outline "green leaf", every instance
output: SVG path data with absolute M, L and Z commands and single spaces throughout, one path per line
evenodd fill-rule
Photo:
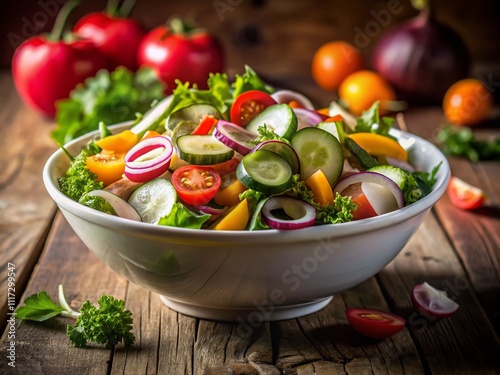
M 257 90 L 265 92 L 271 94 L 274 90 L 273 86 L 268 85 L 256 74 L 254 70 L 247 65 L 245 65 L 245 73 L 242 75 L 236 75 L 234 83 L 232 84 L 233 90 L 233 99 L 237 98 L 241 93 L 251 90 Z
M 137 113 L 143 113 L 150 109 L 152 103 L 163 97 L 163 86 L 157 78 L 152 70 L 148 68 L 141 68 L 135 74 L 123 67 L 119 67 L 114 71 L 100 70 L 95 77 L 88 78 L 83 84 L 79 84 L 71 93 L 69 98 L 57 102 L 56 120 L 57 128 L 53 131 L 52 136 L 59 144 L 63 144 L 81 135 L 97 129 L 100 122 L 112 124 L 135 119 Z
M 106 348 L 111 348 L 122 341 L 128 346 L 133 345 L 135 341 L 135 337 L 131 331 L 133 321 L 132 314 L 129 310 L 125 310 L 125 302 L 103 294 L 98 301 L 99 307 L 95 306 L 88 301 L 85 301 L 80 310 L 80 315 L 73 326 L 68 325 L 67 330 L 67 334 L 74 346 L 79 347 L 85 347 L 87 342 L 93 342 L 105 345 Z
M 41 291 L 26 298 L 24 302 L 24 306 L 18 307 L 15 312 L 15 317 L 18 319 L 22 319 L 38 321 L 44 321 L 57 315 L 64 310 L 61 306 L 55 303 L 52 299 L 45 291 Z
M 394 118 L 385 117 L 379 118 L 379 103 L 377 100 L 368 110 L 364 111 L 358 119 L 355 127 L 354 132 L 365 132 L 374 133 L 386 136 L 393 138 L 393 137 L 389 135 L 389 131 L 394 124 Z
M 173 206 L 169 214 L 159 219 L 158 225 L 162 225 L 167 226 L 189 228 L 196 229 L 200 229 L 205 222 L 209 219 L 211 215 L 207 214 L 203 214 L 199 215 L 189 210 L 181 203 L 176 202 Z

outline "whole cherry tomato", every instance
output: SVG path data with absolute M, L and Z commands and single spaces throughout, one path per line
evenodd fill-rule
M 334 41 L 322 45 L 315 53 L 312 60 L 312 75 L 315 82 L 321 87 L 327 90 L 336 90 L 342 81 L 349 75 L 363 68 L 362 58 L 358 49 L 347 43 L 342 41 Z
M 393 89 L 385 79 L 377 73 L 369 70 L 361 70 L 347 76 L 342 82 L 339 88 L 339 96 L 347 106 L 350 112 L 357 116 L 361 115 L 362 112 L 370 108 L 375 101 L 380 101 L 380 108 L 379 113 L 382 115 L 387 113 L 389 104 L 396 100 L 396 95 Z
M 164 82 L 166 86 L 165 94 L 170 94 L 176 86 L 175 82 L 176 78 L 183 82 L 189 82 L 196 85 L 200 88 L 207 88 L 207 81 L 210 73 L 222 72 L 224 65 L 224 58 L 223 49 L 215 37 L 203 31 L 189 28 L 181 20 L 173 19 L 169 28 L 165 26 L 159 26 L 147 34 L 140 45 L 138 53 L 138 61 L 141 66 L 151 67 Z
M 487 88 L 483 82 L 477 79 L 469 78 L 457 82 L 448 89 L 443 100 L 443 109 L 446 117 L 452 124 L 463 126 L 477 126 L 491 114 L 493 106 L 493 95 Z
M 124 66 L 131 70 L 137 69 L 137 52 L 142 39 L 146 33 L 142 26 L 136 21 L 127 17 L 127 13 L 131 10 L 131 6 L 123 12 L 123 9 L 114 9 L 112 5 L 117 2 L 110 1 L 106 12 L 98 13 L 90 13 L 78 21 L 73 30 L 76 35 L 84 39 L 89 39 L 94 42 L 97 48 L 108 60 L 109 68 L 113 70 L 119 66 Z
M 67 42 L 61 40 L 62 32 L 67 17 L 78 3 L 74 1 L 69 1 L 61 10 L 56 20 L 52 32 L 48 35 L 40 35 L 28 39 L 17 48 L 14 54 L 12 62 L 12 72 L 15 85 L 21 97 L 28 105 L 50 117 L 55 115 L 55 102 L 60 99 L 67 98 L 74 87 L 88 77 L 94 76 L 99 69 L 107 68 L 107 63 L 105 59 L 95 47 L 92 42 L 79 40 Z

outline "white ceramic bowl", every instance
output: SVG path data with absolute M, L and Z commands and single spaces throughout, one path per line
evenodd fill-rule
M 271 230 L 255 232 L 241 231 L 208 231 L 158 226 L 124 219 L 104 214 L 81 205 L 64 196 L 59 190 L 57 179 L 63 175 L 70 162 L 60 149 L 48 159 L 43 172 L 43 180 L 48 191 L 73 229 L 86 246 L 109 267 L 132 282 L 159 294 L 166 305 L 179 312 L 196 317 L 218 320 L 242 320 L 252 322 L 287 319 L 314 312 L 326 306 L 334 295 L 358 284 L 376 274 L 400 252 L 419 226 L 430 209 L 444 193 L 450 176 L 450 168 L 445 156 L 433 145 L 422 138 L 394 130 L 394 134 L 408 151 L 410 160 L 418 169 L 429 171 L 438 163 L 442 162 L 432 193 L 416 203 L 404 208 L 378 217 L 342 224 L 318 226 L 300 230 L 286 231 Z M 70 143 L 66 148 L 73 154 L 77 154 L 82 146 L 96 133 L 92 133 Z M 113 131 L 124 129 L 122 124 Z

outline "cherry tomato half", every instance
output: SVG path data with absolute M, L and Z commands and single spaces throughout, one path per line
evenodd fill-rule
M 447 189 L 449 197 L 451 201 L 456 207 L 467 210 L 472 210 L 478 208 L 483 205 L 486 199 L 485 193 L 480 189 L 467 183 L 460 179 L 456 177 L 451 177 L 449 184 Z
M 271 96 L 264 92 L 257 90 L 251 90 L 245 92 L 238 96 L 231 107 L 230 114 L 231 122 L 241 126 L 246 126 L 249 122 L 266 108 L 277 103 Z
M 354 308 L 346 310 L 346 317 L 353 328 L 359 333 L 365 336 L 376 339 L 381 339 L 391 337 L 402 329 L 406 323 L 406 321 L 403 317 L 390 313 L 377 310 L 360 308 Z
M 188 165 L 176 169 L 172 175 L 172 183 L 180 198 L 186 203 L 195 206 L 203 205 L 209 202 L 215 195 L 219 189 L 221 184 L 221 178 L 218 172 L 213 167 Z

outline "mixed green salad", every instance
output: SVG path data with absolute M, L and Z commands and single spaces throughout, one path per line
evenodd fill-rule
M 357 119 L 334 103 L 328 108 L 317 110 L 308 99 L 299 93 L 288 90 L 277 90 L 266 84 L 250 67 L 242 74 L 237 76 L 231 84 L 226 74 L 212 74 L 208 81 L 208 90 L 202 90 L 180 82 L 171 96 L 163 99 L 146 113 L 138 117 L 132 127 L 113 135 L 103 122 L 98 135 L 76 156 L 68 155 L 72 161 L 65 175 L 59 179 L 61 193 L 84 205 L 108 214 L 159 225 L 200 229 L 231 230 L 299 229 L 315 225 L 334 224 L 369 218 L 393 211 L 415 202 L 431 192 L 439 164 L 429 173 L 417 170 L 408 162 L 407 152 L 389 132 L 395 120 L 387 117 L 379 118 L 377 102 Z

